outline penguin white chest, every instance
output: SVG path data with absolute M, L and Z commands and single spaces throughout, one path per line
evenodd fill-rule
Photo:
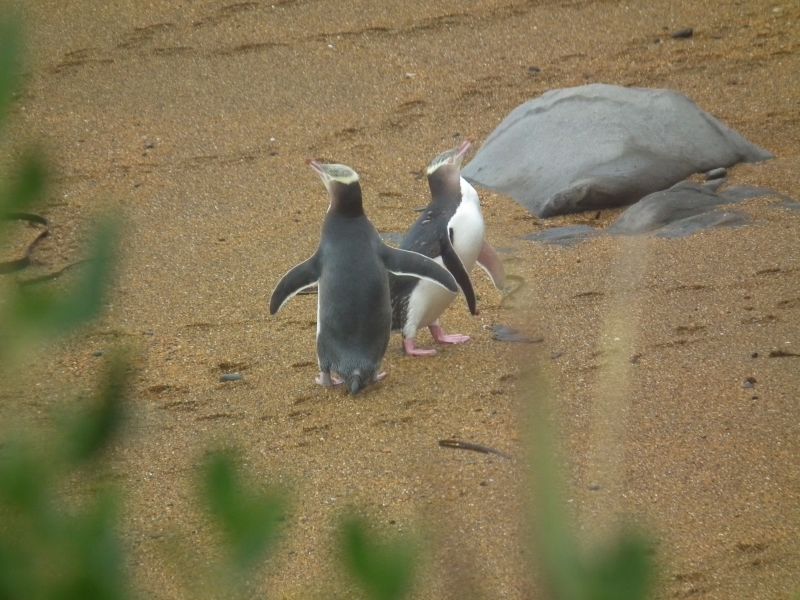
M 403 331 L 405 336 L 413 338 L 416 334 L 417 329 L 430 325 L 439 318 L 446 308 L 450 305 L 457 295 L 437 285 L 425 280 L 420 280 L 411 293 L 408 300 L 406 321 Z M 443 259 L 437 256 L 434 260 L 443 267 Z
M 471 185 L 462 178 L 461 183 L 462 201 L 447 226 L 452 232 L 453 246 L 468 274 L 474 266 L 483 244 L 485 228 L 477 193 Z M 418 328 L 428 326 L 435 322 L 453 301 L 458 296 L 428 281 L 420 281 L 409 296 L 407 319 L 404 334 L 408 337 L 413 337 Z M 443 266 L 442 257 L 435 257 L 436 262 Z
M 455 213 L 448 223 L 448 227 L 452 232 L 453 247 L 464 265 L 465 269 L 470 272 L 474 266 L 483 244 L 485 230 L 485 226 L 480 207 L 479 199 L 476 191 L 467 181 L 461 178 L 461 201 Z

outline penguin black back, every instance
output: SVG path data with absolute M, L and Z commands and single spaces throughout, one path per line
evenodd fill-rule
M 320 176 L 330 194 L 330 205 L 323 223 L 319 247 L 314 255 L 285 274 L 274 290 L 270 303 L 270 311 L 273 315 L 292 297 L 301 290 L 314 284 L 318 285 L 317 322 L 317 354 L 320 371 L 318 383 L 328 386 L 343 382 L 351 393 L 355 394 L 381 377 L 378 371 L 389 340 L 391 319 L 388 273 L 410 274 L 427 279 L 453 292 L 458 288 L 451 275 L 433 261 L 413 252 L 406 252 L 385 246 L 363 209 L 359 178 L 355 171 L 343 165 L 308 162 Z

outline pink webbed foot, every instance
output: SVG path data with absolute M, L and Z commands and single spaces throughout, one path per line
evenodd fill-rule
M 435 341 L 441 344 L 459 344 L 464 343 L 470 340 L 470 336 L 459 334 L 446 334 L 441 326 L 437 325 L 430 325 L 429 329 Z
M 343 380 L 336 376 L 325 372 L 321 372 L 315 379 L 315 383 L 324 387 L 332 387 L 340 385 L 343 383 Z
M 414 338 L 407 338 L 403 340 L 403 347 L 406 354 L 410 356 L 433 356 L 438 352 L 434 349 L 427 349 L 417 348 Z
M 384 370 L 374 376 L 373 381 L 374 382 L 379 382 L 386 378 L 387 374 Z

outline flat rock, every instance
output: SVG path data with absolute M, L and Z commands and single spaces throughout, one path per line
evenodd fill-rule
M 677 238 L 689 236 L 699 231 L 715 227 L 741 226 L 750 222 L 749 216 L 730 209 L 731 205 L 756 197 L 771 196 L 781 199 L 779 206 L 793 210 L 800 208 L 800 203 L 767 188 L 744 186 L 735 186 L 719 190 L 726 180 L 715 180 L 700 184 L 685 180 L 666 190 L 650 194 L 628 208 L 607 228 L 603 230 L 581 225 L 553 228 L 527 235 L 524 239 L 545 243 L 568 246 L 605 234 L 614 235 L 649 234 L 667 238 Z
M 533 338 L 520 331 L 508 326 L 500 324 L 496 324 L 492 326 L 492 338 L 498 341 L 514 343 L 541 343 L 544 339 L 540 337 Z
M 795 201 L 791 199 L 784 199 L 781 204 L 782 207 L 793 211 L 800 211 L 800 202 Z
M 726 211 L 712 210 L 708 212 L 681 219 L 662 227 L 654 232 L 655 236 L 666 238 L 677 238 L 686 237 L 700 231 L 716 227 L 733 227 L 745 225 L 750 222 L 750 218 L 746 215 L 733 211 Z
M 723 180 L 716 180 L 703 185 L 685 181 L 677 184 L 667 190 L 655 192 L 646 196 L 625 210 L 620 216 L 608 229 L 609 233 L 643 233 L 659 229 L 667 226 L 674 227 L 683 221 L 707 214 L 712 209 L 722 205 L 738 202 L 741 198 L 720 195 L 715 192 Z M 698 223 L 705 222 L 702 218 Z
M 740 162 L 756 162 L 773 158 L 772 154 L 750 142 L 699 107 L 687 97 L 671 90 L 631 88 L 602 84 L 593 84 L 550 91 L 515 108 L 490 135 L 462 173 L 472 183 L 512 197 L 536 216 L 545 217 L 630 204 L 653 192 L 666 189 L 693 174 L 732 166 Z
M 540 242 L 564 246 L 571 246 L 601 234 L 599 230 L 587 225 L 576 225 L 571 226 L 551 228 L 538 232 L 524 236 L 524 239 Z

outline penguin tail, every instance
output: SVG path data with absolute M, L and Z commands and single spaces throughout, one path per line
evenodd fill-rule
M 345 379 L 346 386 L 351 395 L 355 395 L 359 393 L 370 386 L 374 383 L 382 380 L 387 375 L 383 372 L 377 375 L 375 373 L 375 369 L 371 367 L 365 368 L 355 368 Z
M 355 395 L 359 393 L 365 386 L 362 378 L 362 374 L 360 369 L 354 369 L 347 379 L 347 386 L 349 391 L 351 395 Z

